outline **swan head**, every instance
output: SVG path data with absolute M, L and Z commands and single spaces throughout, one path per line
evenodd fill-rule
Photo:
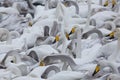
M 100 70 L 100 65 L 98 63 L 97 66 L 96 66 L 94 71 L 92 75 L 93 76 L 99 72 Z
M 77 26 L 74 26 L 71 30 L 69 34 L 70 35 L 76 32 Z
M 109 2 L 110 1 L 106 0 L 106 2 L 104 4 L 105 7 L 108 6 Z
M 110 33 L 111 34 L 106 35 L 106 36 L 111 38 L 109 39 L 112 39 L 116 37 L 116 38 L 120 38 L 120 28 L 116 28 L 115 30 Z
M 5 66 L 7 66 L 7 67 L 11 64 L 15 64 L 16 62 L 16 57 L 14 56 L 8 56 L 5 61 Z
M 60 36 L 58 35 L 56 35 L 54 40 L 53 43 L 53 44 L 59 41 L 60 40 Z

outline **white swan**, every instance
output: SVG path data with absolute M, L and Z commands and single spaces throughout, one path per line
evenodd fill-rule
M 35 58 L 35 60 L 40 61 L 44 58 L 43 57 L 54 54 L 58 54 L 60 53 L 49 45 L 40 45 L 40 46 L 32 48 L 31 49 L 27 51 L 27 55 L 37 54 L 36 55 L 38 56 L 36 57 L 32 57 Z M 38 59 L 37 60 L 37 58 L 38 58 Z
M 104 27 L 104 28 L 109 30 L 112 31 L 116 28 L 115 22 L 113 21 L 114 22 L 110 21 L 106 21 L 103 25 L 102 27 Z
M 13 4 L 12 7 L 6 7 L 8 8 L 2 7 L 0 8 L 0 12 L 4 12 L 10 14 L 19 14 L 19 12 L 17 8 L 18 5 L 17 4 Z
M 19 54 L 19 50 L 14 50 L 9 52 L 5 55 L 5 56 L 3 60 L 1 61 L 1 65 L 6 66 L 8 69 L 10 65 L 15 66 L 17 66 L 21 71 L 22 76 L 23 75 L 27 75 L 30 70 L 34 68 L 32 67 L 37 64 L 37 61 L 33 60 L 35 59 L 28 56 Z M 29 70 L 28 68 L 29 66 Z
M 89 19 L 93 20 L 94 19 L 93 23 L 94 22 L 95 23 L 91 25 L 97 25 L 94 27 L 98 28 L 102 27 L 102 26 L 106 20 L 107 21 L 114 20 L 116 18 L 113 16 L 117 16 L 117 13 L 110 11 L 104 11 L 100 12 L 94 15 Z M 104 15 L 103 16 L 103 14 L 104 14 Z M 99 15 L 99 16 L 98 17 L 98 15 Z M 100 17 L 100 15 L 101 15 L 101 16 Z M 91 22 L 92 22 L 92 21 L 91 20 Z
M 9 32 L 8 30 L 4 28 L 0 28 L 0 41 L 8 41 L 6 42 L 10 44 L 12 42 L 12 38 L 13 39 L 20 37 L 20 35 L 17 31 L 13 31 Z
M 4 28 L 0 28 L 0 41 L 8 41 L 6 42 L 10 44 L 11 42 L 11 38 L 8 30 Z
M 91 71 L 92 72 L 93 68 L 92 67 L 96 65 L 91 64 L 91 68 L 89 67 L 89 69 L 87 67 L 86 68 L 84 68 L 82 66 L 79 66 L 84 64 L 84 62 L 79 64 L 76 64 L 76 62 L 72 58 L 66 55 L 51 55 L 51 56 L 46 56 L 43 60 L 44 63 L 45 63 L 45 65 L 54 64 L 55 61 L 61 60 L 62 62 L 64 62 L 64 65 L 62 66 L 62 70 L 67 70 L 68 66 L 70 66 L 70 67 L 73 71 L 82 71 L 82 70 L 84 71 L 85 70 L 85 71 Z M 78 60 L 80 60 L 79 58 Z M 66 65 L 67 62 L 67 65 Z M 77 59 L 76 60 L 77 61 Z M 67 66 L 67 65 L 69 65 Z M 89 62 L 88 62 L 89 63 Z M 87 65 L 86 66 L 87 66 Z M 91 69 L 91 70 L 90 70 Z
M 106 73 L 112 73 L 119 74 L 119 70 L 118 69 L 119 65 L 117 63 L 111 62 L 107 60 L 102 60 L 98 61 L 98 63 L 93 74 L 92 73 L 93 76 L 100 71 L 100 75 L 102 75 Z M 106 67 L 109 67 L 111 69 L 107 70 L 103 69 Z

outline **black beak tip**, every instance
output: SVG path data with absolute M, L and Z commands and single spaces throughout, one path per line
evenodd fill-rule
M 96 73 L 95 72 L 91 75 L 94 76 Z
M 114 35 L 113 37 L 108 38 L 110 39 L 114 39 Z
M 72 34 L 72 30 L 69 34 L 70 36 Z
M 55 40 L 51 43 L 54 44 L 56 43 L 56 40 Z

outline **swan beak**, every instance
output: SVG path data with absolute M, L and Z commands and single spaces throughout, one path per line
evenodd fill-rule
M 114 34 L 115 32 L 114 31 L 109 34 L 105 36 L 107 37 L 111 37 L 108 39 L 113 39 L 114 38 Z
M 107 5 L 108 7 L 108 0 L 104 3 L 105 8 Z
M 74 33 L 75 33 L 76 26 L 75 28 L 74 26 L 69 34 L 70 35 Z
M 63 3 L 67 8 L 68 4 L 67 2 L 66 2 Z
M 45 66 L 45 64 L 43 60 L 41 60 L 39 66 Z
M 100 71 L 100 66 L 98 64 L 95 69 L 93 74 L 91 75 L 93 76 Z
M 57 35 L 54 40 L 53 43 L 53 44 L 60 40 L 60 37 Z
M 69 35 L 67 32 L 66 35 L 67 40 L 70 40 Z
M 112 0 L 112 8 L 116 5 L 116 1 L 114 0 Z
M 31 27 L 32 27 L 33 23 L 32 25 L 32 21 L 31 23 L 30 21 L 28 25 Z

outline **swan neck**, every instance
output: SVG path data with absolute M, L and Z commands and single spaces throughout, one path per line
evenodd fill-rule
M 76 10 L 76 14 L 79 14 L 79 8 L 78 4 L 74 1 L 70 1 L 71 5 L 74 5 Z
M 115 66 L 111 63 L 110 62 L 109 66 L 112 70 L 114 74 L 115 73 L 119 74 L 119 72 Z
M 60 70 L 58 67 L 54 66 L 49 66 L 44 72 L 41 76 L 44 78 L 48 78 L 47 77 L 50 71 L 54 70 L 56 74 L 57 73 L 61 71 Z

